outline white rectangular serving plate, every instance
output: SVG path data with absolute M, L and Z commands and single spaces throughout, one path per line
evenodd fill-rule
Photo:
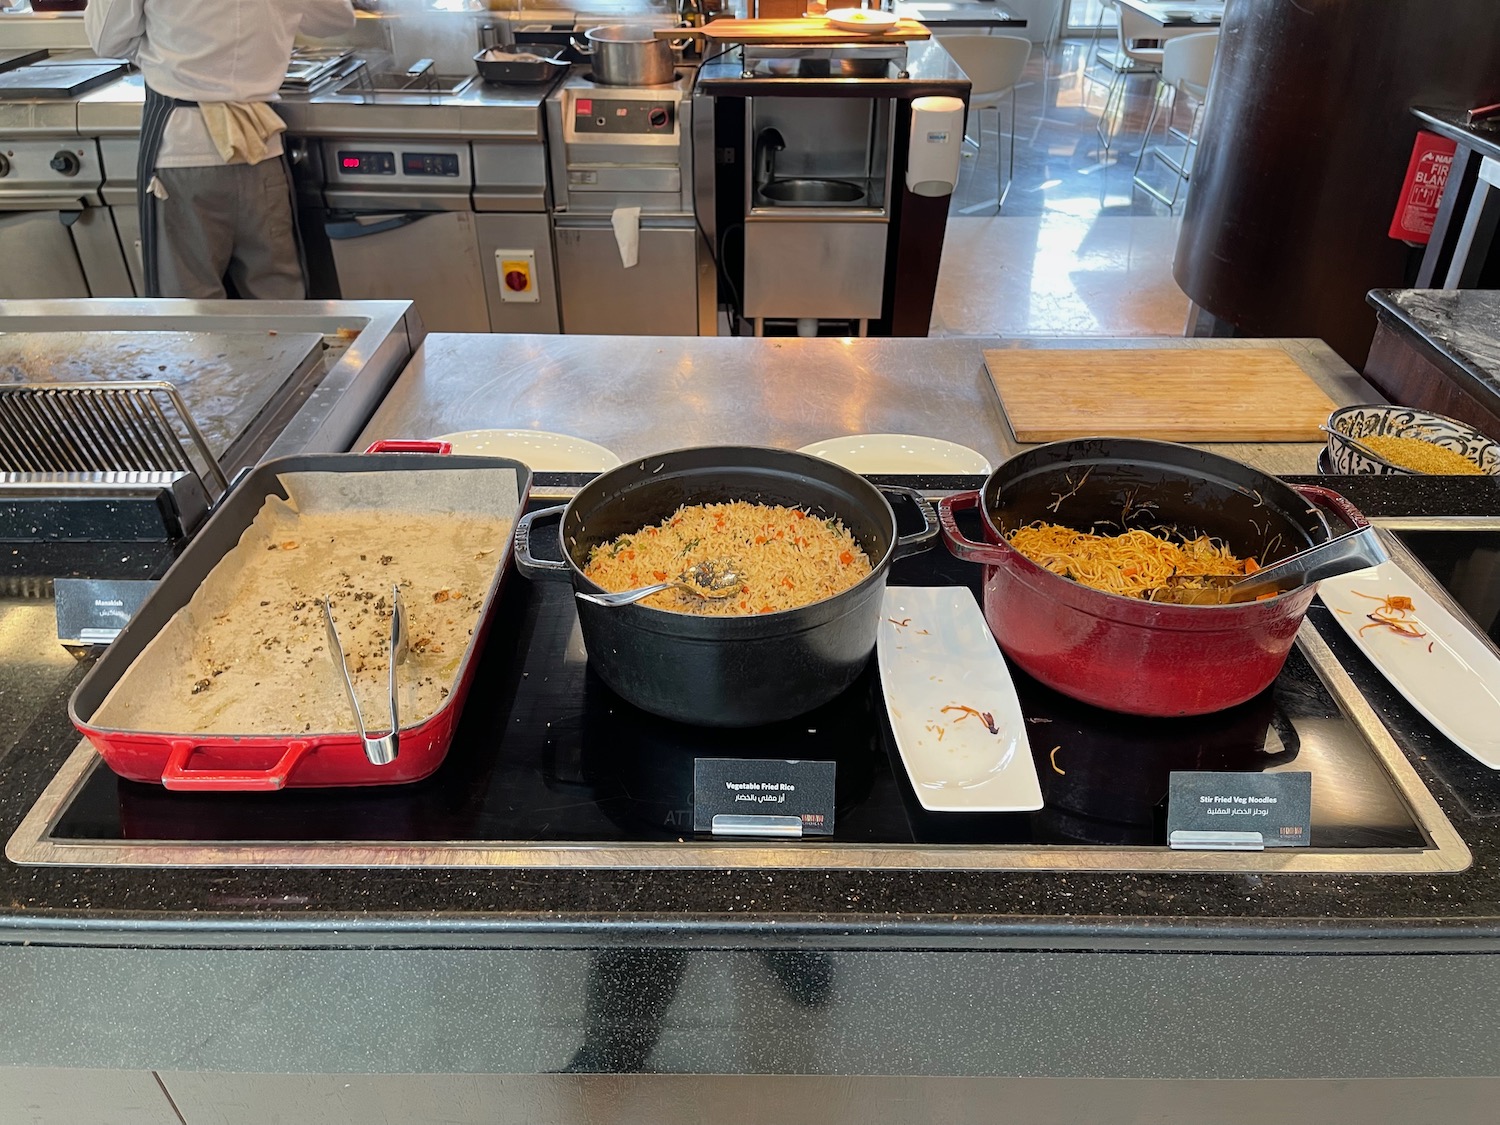
M 930 811 L 961 812 L 1035 811 L 1044 803 L 1027 736 L 1026 725 L 1009 671 L 974 597 L 966 587 L 889 587 L 885 591 L 877 648 L 882 687 L 897 746 L 920 804 Z M 990 715 L 998 731 L 992 734 L 982 718 L 959 707 Z
M 1456 618 L 1392 560 L 1377 566 L 1319 583 L 1319 596 L 1345 631 L 1399 692 L 1444 735 L 1488 768 L 1500 770 L 1500 658 L 1467 624 Z M 1405 637 L 1386 627 L 1361 628 L 1372 624 L 1367 615 L 1391 595 L 1411 598 L 1414 620 L 1424 637 Z

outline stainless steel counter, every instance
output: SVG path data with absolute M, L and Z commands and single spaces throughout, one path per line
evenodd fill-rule
M 676 447 L 720 443 L 796 448 L 825 438 L 860 433 L 905 433 L 944 438 L 975 448 L 996 464 L 1020 450 L 982 362 L 985 348 L 1203 348 L 1284 347 L 1337 404 L 1380 401 L 1380 396 L 1324 344 L 1310 340 L 880 338 L 848 339 L 619 338 L 432 334 L 426 340 L 355 444 L 391 437 L 415 438 L 475 428 L 526 428 L 566 433 L 602 444 L 626 459 Z M 1279 474 L 1314 472 L 1320 445 L 1291 443 L 1206 445 L 1213 450 Z
M 288 133 L 295 136 L 351 135 L 371 136 L 418 135 L 432 139 L 542 138 L 540 106 L 551 86 L 495 87 L 475 77 L 453 94 L 415 92 L 396 94 L 321 91 L 303 96 L 284 96 L 275 106 L 288 123 Z M 0 114 L 22 111 L 29 104 L 72 121 L 76 113 L 76 130 L 88 136 L 136 135 L 144 98 L 142 77 L 135 72 L 87 93 L 73 102 L 39 103 L 0 103 Z

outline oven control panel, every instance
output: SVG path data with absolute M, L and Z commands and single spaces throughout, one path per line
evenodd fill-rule
M 422 190 L 426 192 L 452 192 L 469 189 L 472 179 L 472 162 L 467 144 L 448 145 L 414 138 L 409 141 L 383 141 L 373 138 L 348 138 L 323 142 L 323 169 L 328 184 L 344 184 L 352 190 Z
M 395 153 L 365 151 L 339 150 L 337 154 L 338 167 L 343 175 L 395 175 Z
M 602 98 L 576 91 L 572 100 L 572 132 L 580 138 L 591 136 L 611 137 L 626 136 L 675 136 L 677 97 L 645 99 Z
M 358 177 L 390 177 L 398 179 L 455 180 L 467 174 L 467 150 L 432 148 L 415 149 L 397 148 L 393 149 L 358 147 L 337 144 L 332 147 L 330 166 L 331 178 L 339 179 Z
M 407 176 L 432 176 L 455 177 L 460 174 L 460 162 L 457 155 L 452 153 L 404 152 L 402 155 L 403 169 Z

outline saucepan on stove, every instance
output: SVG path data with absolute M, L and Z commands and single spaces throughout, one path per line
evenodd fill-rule
M 653 27 L 645 25 L 623 24 L 595 27 L 585 33 L 586 46 L 573 39 L 573 48 L 590 59 L 593 80 L 603 85 L 628 87 L 662 85 L 675 80 L 675 56 L 672 42 L 656 37 Z
M 1290 485 L 1241 463 L 1180 444 L 1118 438 L 1090 438 L 1046 444 L 1010 459 L 992 474 L 982 489 L 945 498 L 938 506 L 945 542 L 957 557 L 985 564 L 983 612 L 1004 653 L 1036 679 L 1076 699 L 1111 710 L 1157 716 L 1205 714 L 1234 706 L 1264 690 L 1278 675 L 1317 587 L 1308 583 L 1257 601 L 1221 605 L 1167 604 L 1104 592 L 1050 571 L 1016 551 L 1007 540 L 1013 532 L 1036 521 L 1110 535 L 1134 528 L 1189 538 L 1205 534 L 1226 544 L 1237 555 L 1267 565 L 1332 538 L 1325 510 L 1358 528 L 1367 522 L 1345 499 L 1324 488 Z M 960 532 L 954 513 L 978 507 L 985 541 L 971 541 Z
M 529 578 L 570 580 L 576 594 L 606 592 L 585 574 L 593 548 L 665 521 L 682 506 L 741 501 L 795 508 L 822 519 L 837 517 L 869 558 L 871 573 L 838 594 L 796 608 L 722 616 L 670 611 L 642 603 L 610 608 L 575 598 L 582 635 L 592 666 L 608 686 L 627 701 L 654 714 L 684 722 L 729 727 L 758 725 L 802 714 L 842 693 L 864 669 L 874 648 L 886 575 L 893 561 L 926 548 L 937 537 L 937 521 L 926 501 L 910 489 L 878 488 L 860 476 L 821 458 L 782 450 L 751 447 L 706 447 L 659 454 L 633 461 L 593 479 L 567 505 L 527 514 L 516 525 L 516 566 Z M 537 523 L 557 519 L 561 560 L 543 558 L 533 551 Z M 922 516 L 923 530 L 902 536 L 887 493 L 915 506 Z

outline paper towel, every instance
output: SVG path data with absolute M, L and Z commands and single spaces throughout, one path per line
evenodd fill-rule
M 637 206 L 616 208 L 612 213 L 611 220 L 622 265 L 626 269 L 636 267 L 638 257 L 641 207 Z

